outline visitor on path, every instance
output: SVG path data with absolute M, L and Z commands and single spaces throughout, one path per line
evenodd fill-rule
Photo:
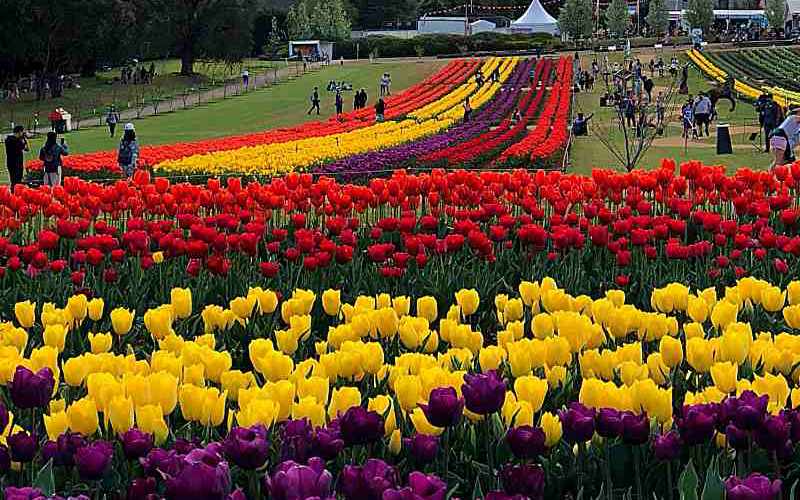
M 131 178 L 136 170 L 137 162 L 139 154 L 139 147 L 136 139 L 135 126 L 131 123 L 127 123 L 124 128 L 124 135 L 120 143 L 117 160 L 120 168 L 127 178 Z
M 387 73 L 385 73 L 381 76 L 379 84 L 380 92 L 380 96 L 382 97 L 388 94 L 388 77 Z
M 774 100 L 771 94 L 767 93 L 761 95 L 756 103 L 756 108 L 758 112 L 759 123 L 765 139 L 765 152 L 770 153 L 770 136 L 772 132 L 782 120 L 782 111 L 780 107 Z
M 375 110 L 376 122 L 383 122 L 384 120 L 385 109 L 385 105 L 384 101 L 381 97 L 375 105 Z
M 392 83 L 391 79 L 391 75 L 388 73 L 386 73 L 386 80 L 387 78 L 386 85 L 386 93 L 387 95 L 391 95 L 391 83 Z
M 482 87 L 484 82 L 484 77 L 482 72 L 479 68 L 476 73 L 475 78 L 476 84 L 478 88 Z
M 154 62 L 151 62 L 149 69 L 149 82 L 152 84 L 156 75 L 156 68 Z
M 242 83 L 245 90 L 249 89 L 249 70 L 245 67 L 242 72 Z
M 492 82 L 497 83 L 499 83 L 500 79 L 500 74 L 499 67 L 495 67 L 491 74 L 491 78 Z
M 657 63 L 658 74 L 659 78 L 663 78 L 664 77 L 665 65 L 664 61 L 661 55 L 660 57 L 659 55 Z
M 472 111 L 471 105 L 470 102 L 469 97 L 466 97 L 463 104 L 464 114 L 463 121 L 465 122 L 469 122 L 471 117 Z
M 343 110 L 343 98 L 341 92 L 337 90 L 335 97 L 335 101 L 336 115 L 339 116 L 342 114 Z
M 647 95 L 648 102 L 652 102 L 652 91 L 654 87 L 654 83 L 652 79 L 648 77 L 644 76 L 643 84 L 644 90 Z
M 116 127 L 120 119 L 119 113 L 117 112 L 116 108 L 112 105 L 109 109 L 106 119 L 106 123 L 108 127 L 110 135 L 113 138 L 115 134 Z
M 649 61 L 648 66 L 649 66 L 650 76 L 652 79 L 655 75 L 655 63 L 654 59 L 651 58 Z
M 315 109 L 318 116 L 320 113 L 320 99 L 319 94 L 318 87 L 315 86 L 312 93 L 310 97 L 311 105 L 307 113 L 309 116 Z
M 57 141 L 57 133 L 52 131 L 47 133 L 46 141 L 43 147 L 40 149 L 39 158 L 43 163 L 43 183 L 47 186 L 58 186 L 61 184 L 62 167 L 63 162 L 62 156 L 69 156 L 69 150 L 64 138 L 61 138 L 60 145 Z
M 516 124 L 522 121 L 522 115 L 518 107 L 514 112 L 511 119 L 512 123 Z
M 29 145 L 27 139 L 23 126 L 18 125 L 13 128 L 13 133 L 7 136 L 4 141 L 5 145 L 6 161 L 10 179 L 11 191 L 13 192 L 14 186 L 22 182 L 24 170 L 24 152 L 30 151 Z
M 683 127 L 682 138 L 688 139 L 690 132 L 694 138 L 698 137 L 694 126 L 693 101 L 690 97 L 684 105 L 681 110 L 682 123 Z
M 795 107 L 790 109 L 786 117 L 772 135 L 785 138 L 787 143 L 784 147 L 784 151 L 782 159 L 783 163 L 775 163 L 780 164 L 794 162 L 794 149 L 800 140 L 800 108 Z M 780 148 L 782 141 L 771 142 L 772 149 Z M 778 158 L 778 151 L 774 155 Z
M 702 92 L 696 97 L 693 109 L 694 120 L 698 130 L 698 136 L 703 137 L 703 128 L 705 128 L 706 137 L 710 137 L 709 130 L 709 126 L 711 114 L 711 100 Z
M 535 70 L 533 66 L 532 67 L 529 72 L 529 81 L 530 87 L 533 87 L 534 83 L 535 74 Z
M 660 91 L 657 96 L 656 101 L 656 116 L 657 122 L 659 126 L 663 126 L 664 121 L 665 117 L 665 104 L 664 99 L 663 92 Z
M 632 128 L 636 128 L 636 103 L 634 94 L 631 91 L 623 101 L 622 105 L 623 107 L 625 121 L 628 127 Z
M 573 122 L 572 131 L 574 136 L 584 136 L 588 135 L 588 121 L 593 117 L 593 113 L 586 117 L 585 118 L 583 113 L 579 112 L 575 118 Z

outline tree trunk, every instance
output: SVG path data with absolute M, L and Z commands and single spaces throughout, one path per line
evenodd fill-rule
M 194 74 L 193 68 L 194 60 L 194 56 L 191 49 L 184 49 L 184 50 L 181 56 L 181 67 L 180 74 L 185 76 L 189 76 Z

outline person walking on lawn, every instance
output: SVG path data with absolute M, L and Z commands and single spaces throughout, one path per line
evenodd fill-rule
M 319 94 L 318 87 L 315 86 L 312 93 L 310 98 L 311 106 L 307 114 L 310 115 L 315 109 L 318 116 L 320 113 L 320 99 Z

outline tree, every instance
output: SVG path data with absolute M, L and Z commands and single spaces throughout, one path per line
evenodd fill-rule
M 560 31 L 575 39 L 591 36 L 592 31 L 592 15 L 593 13 L 591 0 L 566 0 L 559 13 L 558 19 Z
M 785 0 L 766 0 L 764 6 L 764 13 L 770 27 L 774 30 L 784 29 L 785 13 L 786 4 Z
M 148 24 L 150 39 L 160 41 L 169 50 L 177 54 L 181 60 L 181 75 L 193 75 L 194 62 L 199 59 L 221 60 L 230 63 L 238 62 L 250 54 L 253 46 L 252 33 L 253 20 L 260 11 L 261 5 L 257 2 L 245 0 L 137 0 L 144 4 L 145 10 L 149 15 Z
M 351 26 L 347 10 L 342 0 L 301 0 L 290 8 L 287 18 L 288 31 L 293 38 L 316 38 L 326 40 L 343 40 L 349 38 Z
M 611 34 L 622 37 L 625 36 L 630 20 L 630 17 L 626 0 L 612 0 L 604 14 L 607 27 Z
M 664 35 L 668 25 L 668 12 L 664 0 L 650 0 L 648 13 L 646 17 L 646 21 L 651 30 L 658 36 Z
M 707 34 L 713 22 L 713 0 L 689 0 L 688 3 L 686 13 L 686 18 L 691 28 L 700 28 Z

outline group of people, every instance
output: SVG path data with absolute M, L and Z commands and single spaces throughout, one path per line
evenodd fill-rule
M 134 84 L 134 85 L 141 84 L 151 84 L 156 76 L 156 71 L 155 64 L 151 62 L 148 70 L 143 66 L 123 66 L 120 71 L 120 81 L 123 85 Z
M 380 92 L 380 97 L 391 95 L 391 75 L 388 73 L 384 73 L 381 77 L 379 82 Z
M 785 117 L 782 109 L 774 100 L 770 93 L 760 95 L 755 104 L 759 117 L 759 124 L 765 133 L 766 151 L 774 153 L 771 168 L 795 161 L 794 151 L 800 141 L 800 107 L 793 105 L 788 107 Z
M 62 179 L 63 157 L 70 155 L 69 147 L 64 137 L 59 138 L 55 130 L 47 133 L 45 141 L 39 151 L 38 158 L 42 163 L 42 173 L 41 182 L 47 186 L 60 186 Z M 25 154 L 31 151 L 30 138 L 23 125 L 16 125 L 4 141 L 7 168 L 9 173 L 11 189 L 23 182 Z M 136 137 L 135 128 L 132 123 L 127 123 L 124 127 L 124 134 L 118 148 L 117 163 L 124 175 L 129 178 L 133 176 L 136 169 L 139 157 L 139 147 Z
M 317 115 L 321 114 L 321 100 L 318 87 L 315 86 L 310 96 L 310 107 L 307 112 L 309 115 L 315 112 Z M 355 92 L 353 99 L 353 109 L 356 110 L 366 108 L 368 101 L 368 97 L 366 89 L 362 88 Z M 344 110 L 344 98 L 341 89 L 335 87 L 335 93 L 334 104 L 337 117 L 342 114 Z M 380 122 L 384 121 L 384 117 L 386 104 L 382 97 L 375 103 L 375 117 L 376 121 Z
M 368 100 L 368 96 L 366 90 L 362 88 L 356 92 L 353 99 L 353 109 L 361 109 L 366 107 Z
M 700 92 L 696 97 L 689 96 L 687 100 L 681 108 L 682 132 L 682 137 L 687 140 L 690 136 L 695 139 L 703 137 L 703 130 L 705 130 L 705 136 L 710 138 L 709 126 L 712 120 L 714 111 L 712 103 L 708 95 L 704 92 Z

